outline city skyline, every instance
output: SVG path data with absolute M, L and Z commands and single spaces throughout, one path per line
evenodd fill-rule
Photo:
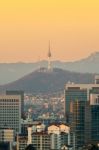
M 39 58 L 42 60 L 47 58 L 48 45 L 49 39 L 51 42 L 52 60 L 70 61 L 74 61 L 88 56 L 95 51 L 99 51 L 99 46 L 98 42 L 99 36 L 99 28 L 98 30 L 99 24 L 99 0 L 91 1 L 87 0 L 75 0 L 68 1 L 64 0 L 60 1 L 52 0 L 40 0 L 34 1 L 30 0 L 30 1 L 23 0 L 19 1 L 19 0 L 15 1 L 11 0 L 5 0 L 0 2 L 0 13 L 1 11 L 0 20 L 0 62 L 20 62 L 18 61 L 27 62 L 34 62 L 39 60 Z

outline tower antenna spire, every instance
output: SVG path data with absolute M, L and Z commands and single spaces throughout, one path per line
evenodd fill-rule
M 52 70 L 51 63 L 51 57 L 52 57 L 50 44 L 50 40 L 49 39 L 49 43 L 48 56 L 48 70 L 52 71 L 50 70 Z
M 49 46 L 48 55 L 49 59 L 51 56 L 51 52 L 50 43 L 50 39 L 49 41 Z

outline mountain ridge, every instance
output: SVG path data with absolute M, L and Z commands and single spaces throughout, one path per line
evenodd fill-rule
M 15 81 L 9 84 L 8 84 L 1 86 L 0 87 L 0 91 L 13 90 L 22 90 L 26 92 L 39 93 L 45 93 L 52 92 L 63 91 L 64 89 L 65 84 L 69 81 L 77 83 L 93 83 L 94 81 L 94 74 L 84 73 L 79 73 L 63 70 L 58 68 L 54 68 L 53 71 L 54 72 L 42 71 L 37 70 L 27 75 L 26 75 L 18 80 Z
M 20 62 L 16 63 L 0 63 L 0 72 L 1 70 L 0 79 L 0 85 L 12 82 L 19 79 L 24 76 L 32 72 L 41 67 L 47 67 L 47 61 L 45 60 L 43 61 L 31 63 Z M 98 74 L 99 72 L 99 52 L 94 52 L 96 53 L 93 53 L 89 56 L 80 60 L 75 61 L 71 62 L 62 62 L 58 60 L 54 61 L 52 61 L 52 66 L 55 68 L 59 68 L 64 70 L 75 71 L 73 72 L 89 73 L 94 73 Z

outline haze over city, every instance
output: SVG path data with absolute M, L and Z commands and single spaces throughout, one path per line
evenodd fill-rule
M 0 3 L 0 150 L 99 150 L 99 0 L 1 0 Z
M 40 56 L 40 59 L 47 59 L 48 43 L 51 39 L 51 48 L 53 56 L 52 59 L 55 60 L 69 61 L 76 60 L 83 58 L 90 55 L 90 53 L 94 52 L 99 50 L 99 46 L 98 42 L 99 36 L 99 1 L 97 0 L 70 0 L 38 0 L 34 1 L 32 0 L 28 1 L 24 0 L 19 0 L 15 1 L 11 0 L 4 0 L 0 2 L 0 58 L 0 62 L 16 62 L 20 61 L 27 62 L 31 62 L 38 61 Z

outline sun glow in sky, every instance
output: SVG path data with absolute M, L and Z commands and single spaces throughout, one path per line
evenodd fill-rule
M 53 59 L 57 59 L 65 61 L 70 61 L 79 59 L 88 56 L 92 52 L 99 51 L 99 0 L 1 0 L 0 3 L 0 62 L 11 62 L 22 61 L 29 62 L 36 61 L 40 58 L 43 59 L 47 59 L 48 43 L 50 39 L 51 42 L 51 47 L 53 55 Z

